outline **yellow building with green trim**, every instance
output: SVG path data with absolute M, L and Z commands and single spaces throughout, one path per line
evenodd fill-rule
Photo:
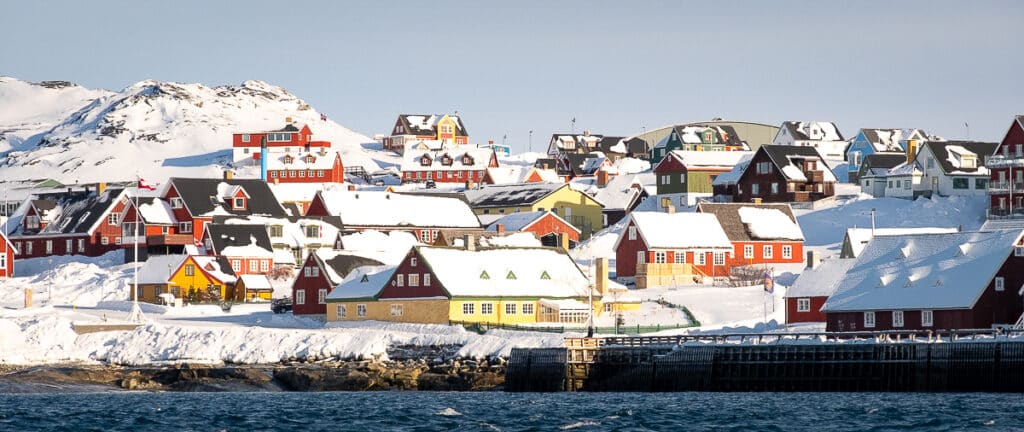
M 234 285 L 237 279 L 229 263 L 225 257 L 199 256 L 188 256 L 173 272 L 168 279 L 168 286 L 170 293 L 174 294 L 176 298 L 183 298 L 187 300 L 196 296 L 202 300 L 212 300 L 216 295 L 221 299 L 227 299 L 232 298 L 234 291 Z
M 493 221 L 505 215 L 519 212 L 552 211 L 581 231 L 581 239 L 589 238 L 591 234 L 604 227 L 602 211 L 603 205 L 592 197 L 565 184 L 553 183 L 524 183 L 505 185 L 491 185 L 476 189 L 469 189 L 464 192 L 466 199 L 473 211 L 481 220 L 482 224 L 488 225 Z

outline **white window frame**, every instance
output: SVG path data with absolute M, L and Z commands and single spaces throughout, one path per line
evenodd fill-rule
M 686 262 L 686 252 L 682 250 L 678 250 L 673 252 L 673 263 L 680 264 L 685 264 Z
M 746 259 L 750 259 L 754 258 L 754 247 L 755 246 L 747 244 L 749 245 L 744 245 L 744 258 Z
M 327 289 L 319 289 L 318 292 L 318 304 L 325 304 L 326 302 Z
M 713 265 L 716 266 L 724 266 L 725 264 L 725 252 L 713 252 Z
M 305 303 L 305 291 L 303 290 L 297 290 L 295 294 L 295 304 L 300 305 L 304 305 Z
M 1004 291 L 1005 289 L 1005 281 L 1004 277 L 999 276 L 1001 277 L 996 277 L 994 280 L 994 290 L 997 291 Z
M 932 310 L 921 310 L 921 327 L 932 327 L 934 324 L 934 315 Z
M 357 304 L 357 317 L 366 317 L 367 313 L 367 309 L 366 304 Z
M 792 257 L 792 246 L 790 245 L 782 245 L 782 258 L 785 259 L 791 259 Z
M 876 325 L 875 312 L 871 311 L 865 311 L 863 316 L 864 328 L 874 328 Z
M 753 183 L 751 186 L 751 195 L 759 195 L 759 184 L 757 183 Z
M 398 274 L 396 278 L 396 282 L 398 287 L 403 287 L 404 285 L 404 275 L 402 274 Z
M 1024 247 L 1020 246 L 1015 246 L 1014 249 L 1014 256 L 1017 257 L 1024 257 Z
M 637 231 L 635 226 L 629 226 L 627 232 L 627 239 L 632 241 L 637 239 Z
M 347 306 L 343 304 L 340 304 L 336 306 L 336 313 L 338 318 L 346 318 L 347 316 Z
M 108 225 L 118 225 L 119 223 L 119 215 L 115 213 L 112 213 L 108 215 Z
M 893 310 L 892 313 L 892 327 L 896 328 L 900 328 L 904 327 L 905 323 L 904 316 L 904 312 L 901 310 Z
M 706 265 L 706 252 L 700 251 L 702 252 L 695 252 L 695 265 L 702 266 Z
M 479 305 L 481 306 L 480 311 L 481 315 L 493 315 L 494 313 L 494 307 L 493 303 L 489 302 L 483 302 Z
M 797 312 L 810 312 L 811 308 L 811 302 L 810 298 L 797 298 L 796 308 Z
M 655 251 L 654 254 L 655 258 L 654 262 L 657 264 L 665 264 L 667 261 L 667 253 L 664 251 Z
M 389 310 L 390 308 L 390 316 L 395 317 L 400 317 L 404 315 L 404 308 L 402 304 L 391 304 Z
M 763 258 L 766 259 L 773 259 L 774 257 L 774 249 L 773 245 L 763 245 L 762 250 Z
M 169 201 L 172 209 L 176 209 L 184 207 L 183 206 L 183 200 L 179 197 L 172 197 L 168 199 L 170 200 Z
M 429 273 L 424 273 L 422 276 L 422 282 L 423 286 L 427 287 L 431 285 L 431 274 Z
M 420 275 L 415 273 L 411 274 L 407 274 L 407 282 L 409 287 L 418 287 L 420 284 Z
M 474 315 L 475 313 L 475 304 L 473 303 L 467 302 L 462 304 L 462 314 L 465 315 Z
M 245 199 L 241 197 L 237 197 L 233 198 L 232 203 L 233 209 L 237 209 L 236 210 L 245 208 Z
M 637 264 L 645 264 L 646 259 L 645 255 L 645 251 L 640 250 L 642 251 L 637 251 Z
M 179 233 L 192 233 L 193 229 L 193 222 L 179 222 Z
M 263 272 L 268 272 L 269 270 L 269 261 L 267 260 L 260 260 L 260 271 Z M 315 268 L 317 272 L 318 272 L 318 268 Z

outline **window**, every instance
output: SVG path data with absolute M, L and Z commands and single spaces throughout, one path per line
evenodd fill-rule
M 289 173 L 289 177 L 294 178 L 296 177 L 296 171 L 292 170 L 289 170 L 288 173 Z
M 810 312 L 811 305 L 810 298 L 797 298 L 797 312 Z
M 893 186 L 893 180 L 888 180 L 887 184 L 887 188 L 892 188 Z
M 31 255 L 32 253 L 33 246 L 33 242 L 29 241 L 25 243 L 26 248 L 25 251 L 25 252 L 27 255 Z
M 120 245 L 122 244 L 122 240 L 121 237 L 114 237 L 114 240 L 116 245 Z M 70 246 L 70 240 L 68 240 L 67 249 L 67 250 L 70 254 L 71 250 Z
M 744 258 L 749 259 L 750 259 L 754 258 L 754 246 L 752 245 L 744 245 Z
M 400 287 L 404 286 L 404 275 L 402 274 L 398 274 L 396 278 L 397 286 Z
M 666 252 L 662 251 L 657 251 L 654 253 L 655 259 L 655 263 L 659 264 L 663 264 L 666 263 Z
M 774 258 L 773 257 L 773 246 L 771 245 L 764 245 L 763 248 L 763 258 L 768 259 Z
M 68 238 L 65 242 L 65 253 L 70 255 L 73 251 L 73 240 Z
M 628 229 L 628 240 L 636 240 L 637 237 L 636 228 L 635 226 L 630 226 Z
M 312 266 L 307 266 L 303 268 L 304 272 L 304 276 L 307 277 L 312 277 Z
M 462 311 L 463 315 L 473 315 L 475 312 L 475 305 L 472 303 L 463 303 L 462 306 Z
M 637 251 L 637 264 L 641 264 L 645 263 L 646 260 L 645 255 L 645 251 Z
M 269 228 L 269 233 L 270 237 L 278 238 L 283 237 L 283 226 L 281 225 L 271 225 Z
M 506 303 L 505 306 L 505 314 L 508 315 L 515 315 L 517 312 L 516 304 L 514 303 Z
M 792 257 L 792 246 L 790 245 L 783 245 L 782 248 L 782 258 L 785 259 L 791 259 Z
M 904 327 L 904 311 L 892 311 L 892 322 L 893 320 L 892 327 Z
M 1017 247 L 1014 247 L 1014 256 L 1017 257 L 1024 257 L 1024 247 L 1019 246 L 1015 246 Z
M 327 289 L 319 289 L 318 292 L 318 304 L 325 304 L 326 297 L 327 293 Z
M 493 314 L 493 303 L 485 302 L 481 304 L 481 308 L 480 308 L 482 316 L 483 315 L 489 315 Z
M 236 272 L 240 272 L 241 270 L 241 260 L 235 259 L 231 261 L 232 270 Z
M 430 231 L 428 230 L 421 230 L 420 233 L 420 242 L 423 243 L 429 244 L 431 239 L 430 238 Z
M 660 176 L 661 184 L 666 185 L 670 184 L 670 175 L 662 175 Z
M 1005 282 L 1004 277 L 996 277 L 994 283 L 994 287 L 995 291 L 1004 291 L 1005 289 Z
M 415 267 L 417 266 L 417 256 L 416 258 L 415 256 L 410 258 L 410 266 Z
M 725 253 L 723 252 L 717 252 L 713 253 L 713 265 L 718 266 L 724 266 L 725 264 Z
M 521 307 L 522 313 L 522 314 L 526 315 L 530 315 L 534 314 L 534 304 L 532 303 L 522 303 Z
M 242 134 L 241 137 L 241 141 L 246 143 L 250 142 L 250 135 L 248 134 Z
M 337 316 L 340 318 L 346 318 L 347 316 L 347 309 L 346 305 L 337 305 L 336 308 L 337 312 Z
M 308 238 L 316 238 L 320 237 L 319 225 L 306 225 L 305 228 L 305 236 Z
M 927 165 L 926 165 L 928 169 L 931 169 L 935 167 L 935 162 L 933 158 L 932 157 L 928 157 L 927 160 Z
M 193 223 L 191 222 L 180 222 L 179 225 L 179 232 L 182 233 L 191 233 L 193 228 Z
M 106 236 L 102 236 L 101 239 L 101 245 L 108 245 L 109 243 L 109 238 Z M 52 242 L 51 241 L 47 241 L 47 253 L 49 253 L 51 248 L 49 247 L 50 245 L 48 244 Z
M 778 184 L 777 182 L 773 182 L 772 184 L 771 182 L 771 194 L 774 194 L 772 195 L 778 194 L 779 191 Z
M 875 312 L 871 311 L 869 312 L 864 312 L 864 327 L 867 328 L 874 328 L 875 326 Z
M 365 304 L 357 304 L 357 316 L 360 317 L 365 317 L 367 309 Z
M 929 310 L 921 310 L 921 327 L 931 327 L 933 324 L 933 311 Z
M 244 209 L 245 207 L 245 200 L 246 199 L 238 197 L 240 198 L 234 198 L 233 201 L 233 209 Z
M 38 229 L 40 225 L 40 218 L 37 216 L 29 216 L 25 218 L 25 223 L 26 229 Z
M 295 294 L 295 304 L 300 305 L 304 305 L 305 303 L 305 291 L 301 290 L 297 290 Z
M 968 189 L 968 180 L 967 178 L 959 177 L 955 177 L 957 178 L 953 178 L 953 189 Z
M 988 180 L 983 178 L 978 178 L 976 179 L 975 180 L 975 189 L 979 190 L 983 190 L 987 188 L 987 184 Z
M 756 166 L 756 173 L 759 174 L 767 174 L 771 172 L 771 164 L 768 162 L 759 162 Z
M 394 317 L 399 317 L 403 316 L 403 305 L 399 304 L 394 304 L 390 305 L 390 315 Z
M 754 195 L 758 195 L 759 193 L 759 184 L 755 183 L 751 185 L 751 194 Z
M 119 218 L 117 214 L 112 213 L 108 215 L 108 224 L 111 225 L 118 225 L 119 221 L 118 220 Z
M 406 277 L 408 277 L 408 286 L 413 287 L 418 287 L 419 285 L 419 274 L 410 274 Z
M 324 177 L 324 171 L 322 170 L 317 170 L 317 177 Z
M 911 180 L 907 179 L 903 181 L 904 185 L 904 189 L 906 190 L 910 190 L 911 188 Z
M 249 265 L 249 272 L 250 272 L 254 273 L 259 271 L 259 264 L 258 260 L 251 260 L 251 259 L 248 261 Z
M 195 266 L 191 264 L 187 264 L 184 268 L 185 274 L 187 276 L 193 276 L 195 273 Z
M 680 184 L 685 184 L 686 180 L 686 175 L 685 173 L 681 173 L 679 176 L 679 180 Z
M 685 251 L 679 250 L 678 251 L 674 251 L 673 256 L 673 263 L 681 264 L 686 262 L 685 257 Z
M 175 209 L 184 207 L 183 206 L 183 202 L 181 198 L 179 197 L 174 197 L 170 198 L 170 203 L 171 207 Z
M 701 266 L 706 265 L 706 253 L 702 252 L 697 252 L 699 253 L 695 253 L 696 265 L 700 265 Z
M 298 173 L 298 177 L 303 178 L 307 177 L 306 176 L 306 171 L 304 170 L 298 170 L 297 173 Z
M 430 286 L 431 284 L 431 274 L 429 273 L 424 273 L 422 278 L 423 282 L 423 286 Z
M 852 166 L 859 166 L 861 163 L 861 153 L 858 151 L 854 151 L 856 152 L 851 152 L 850 155 L 849 159 Z

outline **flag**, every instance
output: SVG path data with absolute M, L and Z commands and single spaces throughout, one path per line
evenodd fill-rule
M 764 275 L 764 291 L 770 294 L 774 292 L 774 287 L 773 278 L 771 273 L 765 270 Z
M 327 121 L 327 116 L 323 113 L 321 113 L 320 116 L 321 121 Z
M 145 180 L 141 178 L 138 179 L 138 183 L 137 185 L 138 189 L 152 190 L 156 190 L 157 189 L 153 186 L 145 182 Z

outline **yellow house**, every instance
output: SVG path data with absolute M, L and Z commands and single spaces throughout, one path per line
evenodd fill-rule
M 171 293 L 179 298 L 183 298 L 187 301 L 203 301 L 233 298 L 235 283 L 237 279 L 232 270 L 229 262 L 223 257 L 189 255 L 171 274 L 168 285 Z
M 179 298 L 180 290 L 176 289 L 172 291 L 170 284 L 170 279 L 175 271 L 187 257 L 186 255 L 150 255 L 138 270 L 138 300 L 144 302 L 157 303 L 160 299 L 161 294 L 173 294 L 175 298 Z
M 354 271 L 334 290 L 327 296 L 327 321 L 371 320 L 445 324 L 453 321 L 498 324 L 523 324 L 543 322 L 584 323 L 589 316 L 592 308 L 597 316 L 603 311 L 601 288 L 607 293 L 607 279 L 595 286 L 563 250 L 543 247 L 476 249 L 471 241 L 469 248 L 450 248 L 423 246 L 414 247 L 398 266 L 363 267 Z M 588 307 L 591 291 L 594 304 Z
M 270 279 L 265 274 L 249 274 L 239 276 L 233 290 L 233 294 L 232 299 L 236 301 L 245 301 L 264 300 L 268 301 L 272 299 L 273 289 Z
M 551 183 L 521 183 L 523 184 L 492 185 L 466 191 L 465 196 L 474 213 L 480 218 L 482 224 L 487 225 L 504 215 L 521 212 L 545 211 L 549 210 L 555 213 L 581 231 L 580 240 L 589 238 L 592 233 L 603 228 L 603 205 L 587 194 L 572 188 L 567 184 Z

